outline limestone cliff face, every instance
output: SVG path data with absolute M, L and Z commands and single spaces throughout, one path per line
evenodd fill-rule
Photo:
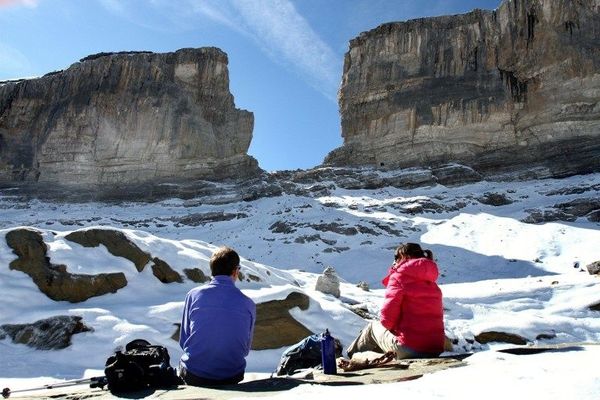
M 336 165 L 370 165 L 389 167 L 425 166 L 453 162 L 467 164 L 486 174 L 495 174 L 510 170 L 537 167 L 538 175 L 556 176 L 600 170 L 600 0 L 506 0 L 494 11 L 476 10 L 468 14 L 414 20 L 406 22 L 385 24 L 352 40 L 346 58 L 339 97 L 344 145 L 328 155 L 324 163 Z
M 102 54 L 87 57 L 63 71 L 46 75 L 42 78 L 0 83 L 0 182 L 26 181 L 69 184 L 105 184 L 153 182 L 184 179 L 246 177 L 259 171 L 256 161 L 247 155 L 253 128 L 253 113 L 235 108 L 233 97 L 229 91 L 228 62 L 226 54 L 215 48 L 183 49 L 173 53 L 158 54 L 146 52 Z

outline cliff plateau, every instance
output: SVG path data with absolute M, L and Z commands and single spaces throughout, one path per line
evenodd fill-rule
M 206 178 L 217 179 L 254 176 L 260 172 L 256 160 L 246 154 L 251 140 L 254 120 L 251 112 L 235 108 L 233 97 L 229 91 L 228 60 L 225 53 L 215 48 L 199 48 L 160 54 L 147 52 L 103 53 L 87 57 L 63 71 L 48 74 L 40 78 L 0 83 L 0 183 L 29 182 L 72 184 L 80 185 L 125 184 Z
M 498 176 L 505 172 L 525 169 L 533 177 L 562 176 L 600 170 L 600 0 L 504 0 L 496 11 L 475 10 L 469 14 L 420 19 L 382 25 L 353 39 L 346 55 L 339 99 L 344 145 L 329 154 L 324 164 L 338 166 L 369 166 L 392 168 L 458 163 L 470 166 L 485 176 Z

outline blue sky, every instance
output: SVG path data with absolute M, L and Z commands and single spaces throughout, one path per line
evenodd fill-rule
M 313 167 L 321 163 L 328 152 L 342 144 L 339 112 L 336 98 L 345 54 L 349 41 L 361 32 L 375 28 L 382 23 L 423 17 L 467 12 L 475 8 L 495 9 L 501 0 L 0 0 L 0 80 L 43 75 L 48 72 L 63 69 L 87 55 L 100 52 L 139 50 L 167 52 L 186 47 L 216 46 L 225 51 L 229 58 L 230 88 L 235 98 L 236 106 L 253 112 L 255 117 L 253 138 L 249 153 L 258 159 L 260 166 L 268 171 Z

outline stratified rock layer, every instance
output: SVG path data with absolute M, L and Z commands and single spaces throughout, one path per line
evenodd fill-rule
M 406 22 L 385 24 L 352 40 L 346 57 L 339 101 L 342 120 L 343 146 L 328 155 L 325 164 L 349 166 L 369 165 L 388 168 L 438 165 L 451 162 L 467 165 L 488 176 L 516 170 L 530 169 L 534 176 L 559 176 L 600 170 L 600 0 L 504 0 L 496 11 L 476 10 L 468 14 L 414 20 Z
M 148 52 L 101 54 L 87 57 L 65 70 L 36 79 L 0 83 L 0 182 L 38 182 L 82 185 L 125 184 L 206 178 L 215 179 L 249 177 L 259 172 L 256 160 L 246 154 L 251 140 L 254 120 L 252 113 L 235 108 L 233 97 L 229 91 L 228 62 L 227 55 L 215 47 L 195 49 L 183 49 L 173 53 L 157 54 Z

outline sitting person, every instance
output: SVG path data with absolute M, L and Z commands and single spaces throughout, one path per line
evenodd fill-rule
M 381 311 L 381 321 L 371 321 L 348 348 L 347 353 L 350 358 L 355 352 L 372 351 L 380 353 L 395 352 L 396 359 L 437 357 L 444 351 L 445 335 L 443 321 L 442 293 L 436 282 L 438 275 L 438 269 L 430 250 L 423 250 L 419 244 L 407 243 L 397 248 L 395 255 L 395 262 L 382 282 L 386 286 L 384 302 Z
M 243 380 L 246 364 L 245 357 L 249 354 L 256 316 L 256 304 L 235 286 L 235 282 L 238 278 L 240 259 L 235 251 L 225 246 L 215 251 L 210 260 L 210 267 L 213 278 L 208 284 L 194 288 L 186 296 L 183 312 L 179 343 L 184 352 L 181 358 L 179 372 L 181 378 L 186 384 L 196 386 L 214 386 L 228 384 L 235 384 Z

